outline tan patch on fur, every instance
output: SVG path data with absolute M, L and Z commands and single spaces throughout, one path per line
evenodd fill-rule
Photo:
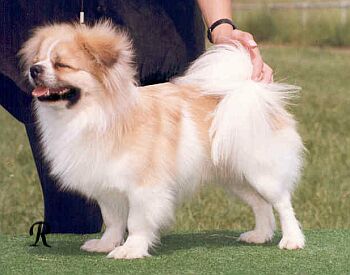
M 200 141 L 206 149 L 207 154 L 210 154 L 210 149 L 209 128 L 212 120 L 210 115 L 214 110 L 217 103 L 217 99 L 209 97 L 200 96 L 196 89 L 189 87 L 180 87 L 170 83 L 165 83 L 139 88 L 141 98 L 138 106 L 128 118 L 132 125 L 130 130 L 123 138 L 122 148 L 127 148 L 139 156 L 140 161 L 145 163 L 140 164 L 139 184 L 151 184 L 161 181 L 164 176 L 160 173 L 166 169 L 167 175 L 175 174 L 178 149 L 181 136 L 182 121 L 182 110 L 187 106 L 193 121 L 196 127 Z
M 83 50 L 90 58 L 92 60 L 99 66 L 105 66 L 110 67 L 117 61 L 118 57 L 118 51 L 115 51 L 115 41 L 113 37 L 108 37 L 107 41 L 105 37 L 86 37 L 78 36 L 77 41 Z
M 271 113 L 269 122 L 271 123 L 271 126 L 273 130 L 279 130 L 284 128 L 288 125 L 287 124 L 285 120 L 282 116 L 278 116 L 274 114 L 272 114 Z
M 165 168 L 168 174 L 175 174 L 178 145 L 181 132 L 181 124 L 182 118 L 181 113 L 182 103 L 182 99 L 175 95 L 162 96 L 162 91 L 166 90 L 167 93 L 174 89 L 171 85 L 163 84 L 139 88 L 141 95 L 139 107 L 135 110 L 133 123 L 134 131 L 125 137 L 126 146 L 131 146 L 145 161 L 139 175 L 139 184 L 149 184 L 158 182 L 162 180 L 166 180 L 161 173 Z
M 63 80 L 67 74 L 68 74 L 72 71 L 76 71 L 81 70 L 89 72 L 97 79 L 102 83 L 104 79 L 105 72 L 99 68 L 97 68 L 95 63 L 90 59 L 88 59 L 83 51 L 77 44 L 68 42 L 60 42 L 55 48 L 52 53 L 51 58 L 51 62 L 55 65 L 57 62 L 66 64 L 71 68 L 58 68 L 54 66 L 56 71 L 56 76 L 58 80 Z
M 219 101 L 219 98 L 200 95 L 200 91 L 194 87 L 190 87 L 189 90 L 191 95 L 189 101 L 191 109 L 191 113 L 198 130 L 200 139 L 202 141 L 208 155 L 210 155 L 211 147 L 209 132 L 210 127 L 212 122 L 213 114 L 217 105 Z

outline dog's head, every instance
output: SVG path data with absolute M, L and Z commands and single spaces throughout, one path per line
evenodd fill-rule
M 135 73 L 131 64 L 132 56 L 131 44 L 126 34 L 118 30 L 108 21 L 104 21 L 91 26 L 75 24 L 57 24 L 41 27 L 35 30 L 32 37 L 25 43 L 19 53 L 24 73 L 33 87 L 32 95 L 41 102 L 49 105 L 70 108 L 79 102 L 100 101 L 110 100 L 111 96 L 117 97 L 117 93 L 128 92 L 124 87 L 133 83 Z

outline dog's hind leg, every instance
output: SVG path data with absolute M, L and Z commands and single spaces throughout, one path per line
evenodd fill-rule
M 271 203 L 279 215 L 283 234 L 282 239 L 279 244 L 279 248 L 284 249 L 296 249 L 303 248 L 305 243 L 304 236 L 300 228 L 299 223 L 295 216 L 293 208 L 291 202 L 291 195 L 289 191 L 281 187 L 282 183 L 273 179 L 269 177 L 261 177 L 251 182 L 251 183 L 263 197 Z
M 126 228 L 127 217 L 128 213 L 128 203 L 126 197 L 118 193 L 114 193 L 106 194 L 100 197 L 104 199 L 98 199 L 98 203 L 100 207 L 104 223 L 106 227 L 105 231 L 100 239 L 92 239 L 85 242 L 81 247 L 81 249 L 90 252 L 98 252 L 107 253 L 113 250 L 117 246 L 121 245 L 123 241 Z
M 291 194 L 294 188 L 295 183 L 299 176 L 301 163 L 301 154 L 302 146 L 299 137 L 293 128 L 287 128 L 275 133 L 271 140 L 265 141 L 264 148 L 268 148 L 268 150 L 261 149 L 257 154 L 257 150 L 249 152 L 250 158 L 246 164 L 243 171 L 244 176 L 251 186 L 267 201 L 272 205 L 279 215 L 281 224 L 283 237 L 279 244 L 280 249 L 296 249 L 303 248 L 305 243 L 304 236 L 300 228 L 299 223 L 296 218 L 294 212 L 291 202 Z M 257 139 L 257 143 L 262 140 Z
M 233 193 L 237 196 L 244 202 L 248 204 L 252 209 L 254 213 L 255 219 L 255 229 L 244 233 L 240 235 L 239 240 L 244 242 L 251 243 L 264 243 L 271 240 L 273 236 L 275 228 L 275 220 L 271 204 L 267 202 L 250 186 L 246 183 L 242 184 L 234 184 L 231 189 Z

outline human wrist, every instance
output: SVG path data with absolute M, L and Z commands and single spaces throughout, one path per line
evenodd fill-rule
M 208 25 L 207 36 L 208 38 L 211 43 L 216 43 L 218 39 L 219 38 L 223 36 L 229 36 L 231 35 L 233 30 L 237 28 L 234 24 L 231 19 L 226 18 L 222 18 L 215 21 L 209 26 Z
M 212 39 L 212 43 L 216 44 L 219 43 L 224 42 L 221 40 L 228 39 L 231 35 L 232 37 L 232 33 L 233 29 L 231 25 L 227 24 L 222 24 L 218 26 L 211 32 Z

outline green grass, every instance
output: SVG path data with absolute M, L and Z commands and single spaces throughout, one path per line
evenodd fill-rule
M 43 207 L 41 190 L 32 155 L 31 154 L 29 143 L 26 136 L 24 126 L 13 119 L 10 115 L 0 108 L 0 156 L 1 154 L 0 168 L 0 233 L 23 233 L 28 231 L 30 226 L 35 220 L 42 219 Z
M 182 233 L 165 236 L 162 240 L 162 245 L 153 253 L 154 257 L 130 261 L 126 260 L 115 260 L 107 259 L 104 254 L 89 253 L 78 250 L 80 246 L 89 236 L 69 235 L 48 235 L 48 241 L 52 248 L 45 247 L 41 244 L 37 247 L 29 247 L 34 239 L 27 237 L 7 237 L 0 235 L 0 258 L 1 274 L 135 274 L 318 274 L 349 274 L 350 270 L 349 262 L 350 248 L 350 231 L 339 230 L 306 231 L 307 246 L 304 250 L 296 251 L 281 251 L 276 246 L 280 236 L 276 237 L 272 243 L 257 246 L 239 243 L 236 239 L 240 232 L 224 231 L 217 231 L 194 233 Z
M 297 10 L 269 10 L 266 8 L 258 8 L 255 10 L 245 11 L 233 10 L 233 19 L 241 29 L 249 32 L 253 34 L 258 42 L 265 42 L 283 44 L 305 45 L 318 46 L 329 46 L 346 47 L 350 46 L 350 32 L 348 31 L 350 27 L 350 12 L 346 11 L 348 19 L 345 23 L 341 21 L 341 10 L 337 9 L 309 10 L 305 11 Z
M 292 108 L 299 122 L 299 128 L 308 151 L 306 155 L 306 163 L 302 179 L 294 197 L 294 204 L 297 215 L 303 227 L 307 229 L 334 228 L 350 228 L 350 206 L 349 202 L 350 198 L 350 95 L 349 91 L 350 83 L 349 73 L 350 69 L 350 52 L 325 49 L 286 47 L 266 47 L 263 51 L 266 61 L 275 69 L 276 79 L 284 79 L 290 83 L 302 86 L 303 90 L 300 97 Z M 42 219 L 42 200 L 41 193 L 30 151 L 23 127 L 12 119 L 4 111 L 0 111 L 0 151 L 2 160 L 0 164 L 0 234 L 20 234 L 27 233 L 29 227 L 34 221 Z M 219 229 L 224 230 L 232 229 L 236 230 L 252 228 L 254 224 L 253 216 L 250 209 L 226 196 L 220 188 L 210 187 L 201 190 L 191 202 L 185 204 L 178 212 L 174 231 L 209 230 Z

